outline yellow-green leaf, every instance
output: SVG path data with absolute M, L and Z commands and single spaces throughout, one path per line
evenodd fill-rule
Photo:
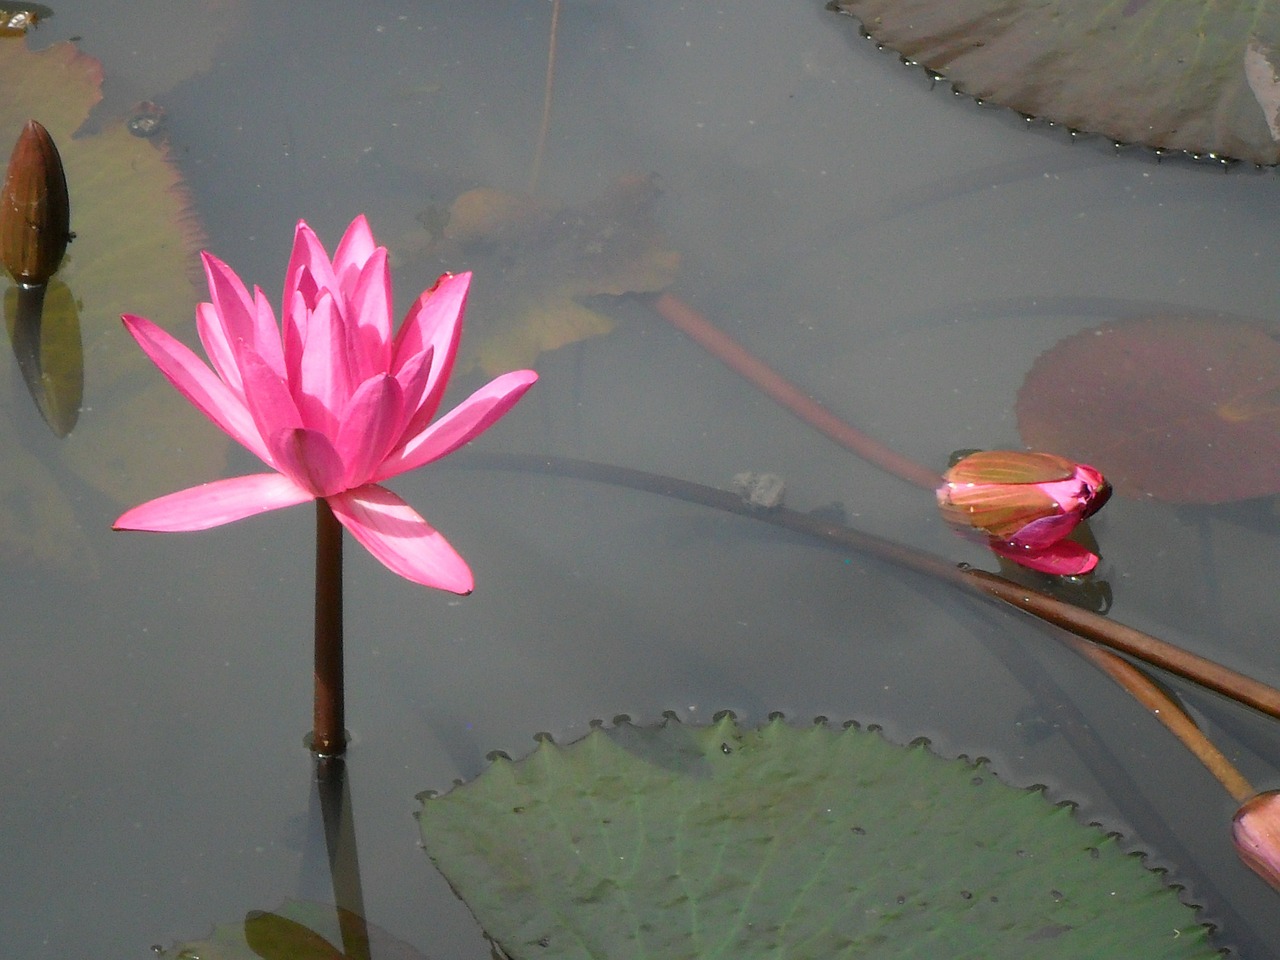
M 56 518 L 74 516 L 66 485 L 85 484 L 123 506 L 221 475 L 228 441 L 169 387 L 121 326 L 120 313 L 138 313 L 189 340 L 200 289 L 196 256 L 202 238 L 187 195 L 163 142 L 131 136 L 123 122 L 107 124 L 100 132 L 75 135 L 101 97 L 102 65 L 67 41 L 34 53 L 20 40 L 0 43 L 0 150 L 13 143 L 28 118 L 37 119 L 50 132 L 62 156 L 70 193 L 71 227 L 76 235 L 56 276 L 78 308 L 82 349 L 84 409 L 68 438 L 30 451 L 57 479 L 51 489 L 42 477 L 39 492 L 29 489 L 36 481 L 17 456 L 0 459 L 0 484 L 10 491 L 27 489 L 32 504 L 55 496 L 67 499 L 62 510 L 44 510 L 29 518 L 31 536 L 70 551 L 82 551 L 73 526 Z M 13 408 L 0 414 L 0 436 L 11 445 L 34 432 L 16 426 L 36 410 Z M 78 524 L 110 524 L 111 516 L 78 517 Z M 13 378 L 17 364 L 0 364 L 0 376 Z M 61 357 L 61 369 L 74 370 L 75 358 Z
M 613 321 L 581 302 L 587 298 L 661 292 L 673 282 L 679 270 L 680 254 L 668 248 L 653 218 L 651 206 L 659 193 L 652 177 L 639 175 L 619 178 L 599 198 L 578 206 L 560 206 L 544 200 L 485 187 L 466 191 L 455 200 L 433 250 L 446 270 L 476 270 L 478 280 L 471 289 L 463 367 L 478 365 L 488 376 L 531 365 L 541 353 L 611 331 Z

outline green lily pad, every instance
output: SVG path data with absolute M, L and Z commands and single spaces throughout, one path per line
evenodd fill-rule
M 984 763 L 942 760 L 920 740 L 905 749 L 858 727 L 798 729 L 776 719 L 758 730 L 744 730 L 728 716 L 705 728 L 669 722 L 655 728 L 598 728 L 568 748 L 544 738 L 531 756 L 517 763 L 501 758 L 477 778 L 443 796 L 423 795 L 419 820 L 426 851 L 491 936 L 514 960 L 565 958 L 855 958 L 954 957 L 1116 959 L 1218 957 L 1192 907 L 1111 833 L 1079 823 L 1070 805 L 1048 803 L 1039 789 L 1019 790 L 1000 782 Z
M 949 80 L 961 92 L 1078 130 L 1101 134 L 1120 142 L 1271 165 L 1280 162 L 1280 6 L 1239 0 L 1210 3 L 1142 0 L 837 0 L 838 9 L 856 16 L 872 39 Z
M 181 336 L 191 337 L 195 304 L 203 294 L 196 257 L 203 237 L 165 143 L 132 136 L 121 121 L 92 134 L 75 135 L 101 97 L 102 65 L 66 41 L 34 53 L 19 39 L 0 42 L 0 144 L 13 144 L 27 118 L 38 119 L 49 131 L 61 154 L 70 192 L 71 226 L 76 235 L 55 278 L 69 291 L 78 313 L 82 358 L 62 358 L 65 370 L 82 363 L 84 409 L 68 438 L 32 451 L 59 480 L 37 475 L 12 455 L 0 460 L 0 485 L 10 492 L 5 504 L 30 503 L 28 516 L 0 517 L 0 539 L 9 547 L 11 535 L 32 542 L 15 552 L 25 556 L 57 545 L 75 560 L 62 567 L 85 569 L 88 546 L 78 524 L 54 524 L 52 518 L 73 516 L 81 492 L 69 490 L 65 474 L 123 506 L 221 475 L 229 441 L 173 392 L 124 330 L 119 318 L 125 312 L 142 314 Z M 31 444 L 23 419 L 38 416 L 34 410 L 13 408 L 0 417 L 0 443 L 7 449 Z M 0 378 L 15 379 L 17 362 L 0 364 Z M 97 516 L 80 522 L 103 526 L 111 519 Z

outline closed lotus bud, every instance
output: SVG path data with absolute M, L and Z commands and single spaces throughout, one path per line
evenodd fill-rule
M 20 135 L 12 153 L 0 198 L 0 260 L 17 282 L 30 285 L 45 283 L 58 268 L 70 239 L 68 190 L 59 153 L 46 129 L 36 121 L 29 120 Z
M 1052 454 L 1012 451 L 979 451 L 963 458 L 944 474 L 944 482 L 937 490 L 938 503 L 945 519 L 956 526 L 976 530 L 986 535 L 992 551 L 1031 569 L 1057 575 L 1081 575 L 1094 569 L 1099 558 L 1079 544 L 1066 539 L 1081 522 L 1098 511 L 1110 497 L 1111 487 L 1097 469 Z
M 1249 867 L 1276 889 L 1280 891 L 1280 792 L 1270 791 L 1253 797 L 1240 807 L 1233 820 L 1233 837 L 1238 854 Z

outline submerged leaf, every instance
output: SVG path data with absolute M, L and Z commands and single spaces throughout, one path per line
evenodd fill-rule
M 464 343 L 465 361 L 479 366 L 488 376 L 533 364 L 539 354 L 611 331 L 614 322 L 581 301 L 590 297 L 661 292 L 676 279 L 680 255 L 666 247 L 651 213 L 658 192 L 652 176 L 627 176 L 615 181 L 600 199 L 580 207 L 560 207 L 538 199 L 485 187 L 465 192 L 454 201 L 436 251 L 449 270 L 472 269 L 483 280 L 474 285 L 468 307 L 468 335 Z
M 1280 493 L 1280 344 L 1260 327 L 1238 320 L 1155 317 L 1109 324 L 1068 337 L 1037 358 L 1017 396 L 1018 425 L 1025 443 L 1090 462 L 1103 471 L 1121 496 L 1148 496 L 1169 502 L 1216 503 Z
M 263 960 L 342 960 L 343 954 L 327 940 L 309 927 L 274 912 L 253 911 L 246 915 L 244 923 L 244 934 L 246 942 L 255 954 Z
M 514 960 L 607 957 L 853 958 L 952 957 L 1121 959 L 1218 957 L 1192 910 L 1136 855 L 1124 853 L 1115 835 L 1078 823 L 1070 806 L 1049 804 L 1038 791 L 1005 786 L 985 765 L 941 759 L 920 742 L 904 749 L 861 729 L 794 728 L 779 720 L 746 732 L 727 717 L 716 725 L 599 729 L 567 748 L 544 740 L 530 757 L 517 763 L 500 759 L 481 776 L 443 796 L 424 798 L 419 820 L 427 852 L 489 933 Z
M 1280 163 L 1280 6 L 1243 0 L 1169 3 L 1111 2 L 1104 0 L 838 0 L 838 8 L 857 17 L 873 39 L 950 80 L 959 91 L 1073 129 L 1101 134 L 1120 142 L 1268 164 Z
M 199 291 L 195 259 L 202 237 L 165 144 L 132 136 L 121 121 L 95 133 L 75 135 L 101 96 L 102 64 L 65 42 L 34 53 L 20 41 L 0 43 L 0 143 L 12 143 L 29 117 L 38 118 L 59 145 L 70 193 L 71 225 L 76 235 L 55 278 L 68 289 L 78 310 L 83 353 L 83 391 L 86 408 L 70 437 L 37 454 L 119 503 L 131 502 L 219 474 L 224 464 L 227 441 L 185 404 L 175 403 L 119 323 L 120 313 L 140 313 L 175 332 L 191 330 Z M 63 525 L 31 530 L 53 549 L 82 552 L 77 530 Z M 35 481 L 11 455 L 0 461 L 0 486 L 19 491 Z M 74 516 L 65 480 L 39 492 L 39 502 L 55 496 L 65 498 L 65 508 L 29 518 L 31 524 L 49 524 L 55 516 Z M 5 412 L 6 419 L 32 415 L 16 407 Z M 12 380 L 15 364 L 11 361 L 0 368 Z M 0 433 L 15 434 L 22 433 L 9 424 Z
M 4 419 L 0 417 L 0 448 L 4 449 L 3 466 L 0 470 L 0 537 L 5 563 L 16 568 L 45 571 L 68 580 L 83 581 L 97 578 L 99 566 L 71 499 L 63 489 L 62 480 L 35 456 L 22 449 L 21 442 Z
M 424 960 L 424 955 L 415 948 L 374 925 L 358 921 L 358 916 L 330 904 L 289 900 L 270 912 L 250 911 L 243 920 L 218 925 L 205 940 L 177 943 L 169 955 L 186 960 L 334 960 Z M 344 953 L 337 945 L 343 944 L 342 929 L 344 924 L 368 930 L 368 943 L 361 942 L 351 953 Z

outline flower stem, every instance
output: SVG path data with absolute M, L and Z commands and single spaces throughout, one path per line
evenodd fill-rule
M 1238 803 L 1243 803 L 1257 792 L 1225 755 L 1208 739 L 1182 707 L 1144 672 L 1119 656 L 1073 635 L 1065 635 L 1063 639 L 1075 652 L 1098 667 L 1135 698 L 1200 761 Z
M 321 498 L 316 500 L 316 570 L 315 603 L 314 726 L 310 747 L 316 755 L 333 757 L 344 755 L 346 747 L 343 654 L 342 542 L 343 530 L 327 502 Z
M 557 42 L 561 0 L 552 0 L 547 62 L 544 85 L 544 98 L 538 135 L 533 159 L 530 168 L 528 192 L 530 196 L 537 193 L 549 133 L 556 65 Z
M 931 573 L 1018 607 L 1069 632 L 1063 639 L 1080 655 L 1106 673 L 1162 722 L 1206 767 L 1238 802 L 1248 798 L 1256 792 L 1219 750 L 1200 731 L 1188 714 L 1144 673 L 1105 646 L 1170 671 L 1276 717 L 1280 717 L 1280 692 L 1145 634 L 982 571 L 948 568 L 942 561 L 906 547 L 857 534 L 844 528 L 847 538 L 861 541 L 860 548 L 922 572 Z M 651 301 L 654 311 L 805 422 L 869 462 L 905 480 L 931 490 L 941 481 L 937 475 L 845 422 L 796 387 L 687 304 L 668 292 Z M 784 522 L 785 511 L 773 512 L 774 521 L 793 528 L 795 523 Z
M 985 571 L 964 568 L 928 552 L 783 507 L 764 510 L 749 504 L 737 494 L 689 481 L 618 466 L 560 457 L 470 452 L 460 461 L 470 466 L 549 473 L 631 488 L 739 514 L 821 540 L 838 547 L 872 555 L 897 566 L 933 577 L 984 597 L 1004 602 L 1068 632 L 1174 674 L 1271 717 L 1280 720 L 1280 690 L 1135 629 Z
M 901 454 L 844 421 L 775 371 L 726 333 L 718 328 L 687 303 L 669 293 L 664 293 L 651 300 L 651 306 L 658 314 L 763 392 L 812 427 L 877 467 L 932 492 L 942 481 L 937 473 Z

